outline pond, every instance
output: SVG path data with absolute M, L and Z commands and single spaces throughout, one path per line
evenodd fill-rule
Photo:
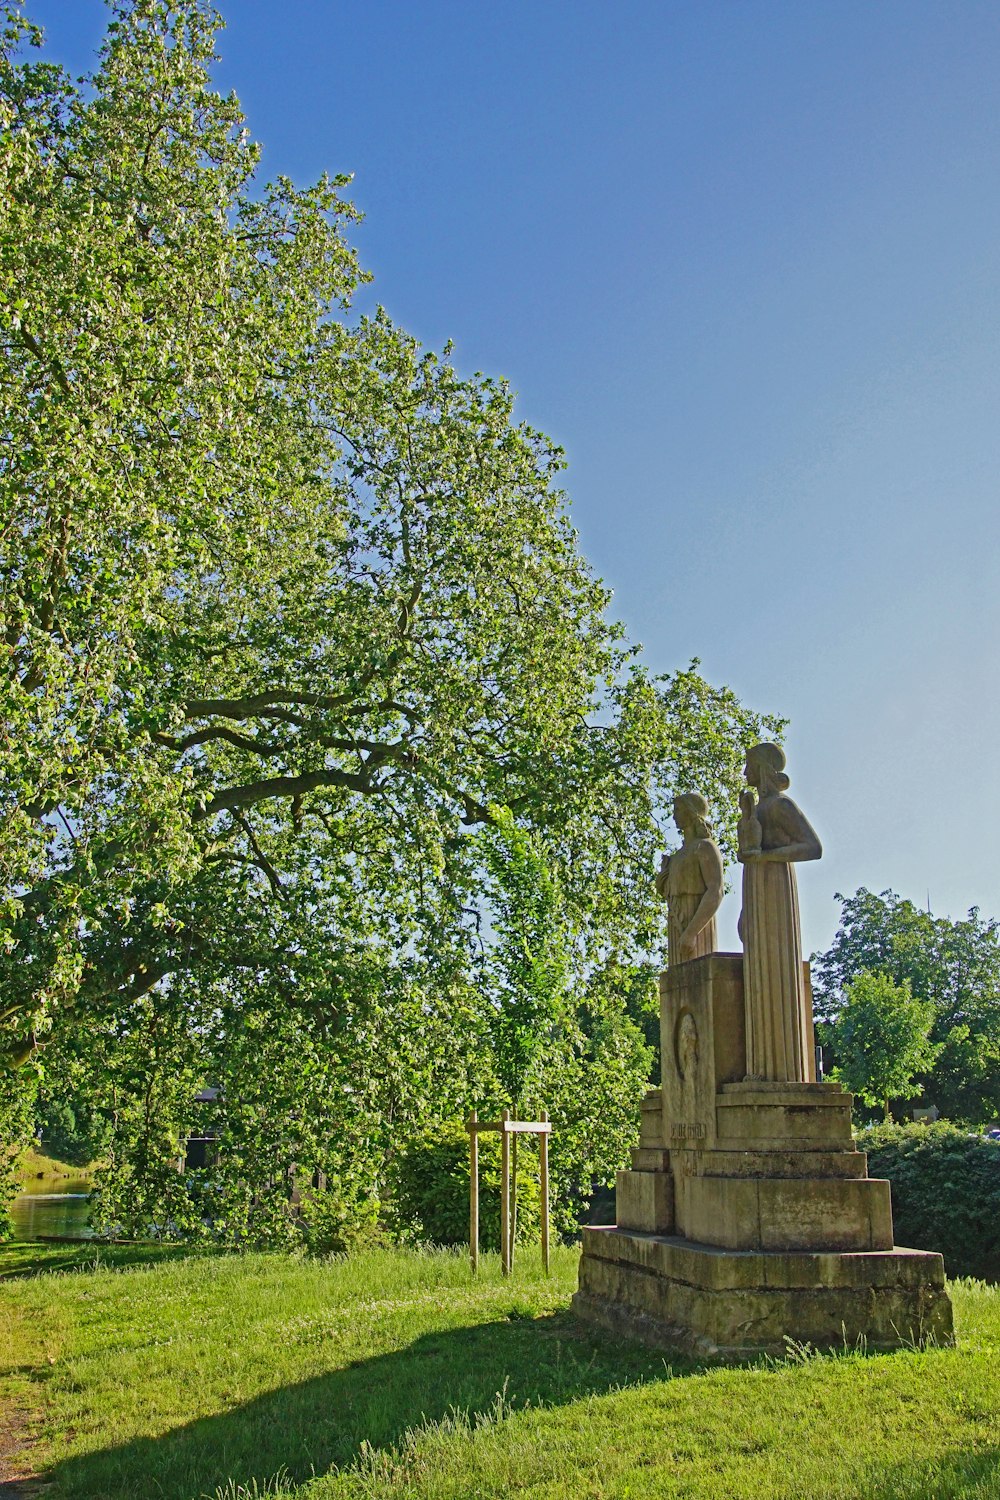
M 41 1178 L 30 1183 L 30 1190 L 20 1193 L 11 1205 L 15 1241 L 31 1241 L 51 1236 L 86 1240 L 92 1236 L 87 1220 L 91 1185 L 86 1178 Z

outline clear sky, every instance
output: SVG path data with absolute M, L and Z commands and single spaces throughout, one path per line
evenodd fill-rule
M 748 704 L 788 715 L 791 788 L 825 843 L 825 860 L 800 872 L 805 949 L 826 946 L 837 923 L 833 892 L 890 886 L 941 914 L 1000 913 L 1000 793 L 996 773 L 1000 723 L 1000 550 L 1000 5 L 994 0 L 542 0 L 225 0 L 219 83 L 238 92 L 268 172 L 307 181 L 323 170 L 354 172 L 353 198 L 368 216 L 355 239 L 376 280 L 372 293 L 407 328 L 435 346 L 452 337 L 460 367 L 506 375 L 518 392 L 521 417 L 557 437 L 569 454 L 567 486 L 584 553 L 615 591 L 614 608 L 657 671 L 700 657 L 710 679 L 730 684 Z M 83 71 L 104 29 L 102 0 L 28 0 L 62 62 Z M 728 897 L 720 937 L 734 947 L 737 897 Z

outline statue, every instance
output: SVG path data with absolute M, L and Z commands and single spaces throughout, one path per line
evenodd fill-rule
M 666 901 L 668 909 L 668 967 L 716 951 L 716 914 L 723 896 L 723 865 L 721 853 L 713 839 L 707 818 L 708 804 L 700 794 L 688 791 L 675 797 L 673 805 L 674 821 L 683 839 L 682 847 L 675 853 L 663 856 L 656 882 L 656 893 Z
M 739 927 L 744 946 L 744 976 L 748 1080 L 805 1082 L 809 1077 L 808 1040 L 811 1033 L 808 996 L 803 969 L 795 862 L 821 858 L 820 840 L 794 801 L 784 794 L 790 782 L 784 771 L 785 754 L 776 744 L 762 743 L 751 748 L 746 757 L 745 778 L 758 797 L 747 791 L 740 798 L 742 816 L 738 827 L 739 859 L 743 866 L 743 910 Z

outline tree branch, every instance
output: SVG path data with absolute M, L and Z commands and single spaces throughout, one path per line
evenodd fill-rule
M 212 816 L 217 812 L 250 806 L 264 800 L 290 798 L 324 787 L 340 786 L 365 795 L 374 790 L 367 772 L 352 773 L 337 769 L 323 769 L 296 776 L 284 776 L 264 779 L 231 788 L 219 793 L 193 815 L 196 822 Z
M 159 731 L 152 732 L 151 738 L 157 743 L 175 751 L 180 754 L 207 742 L 222 740 L 236 747 L 261 756 L 274 756 L 287 753 L 287 747 L 268 743 L 239 733 L 222 726 L 214 726 L 192 733 L 180 739 Z
M 283 895 L 283 888 L 279 877 L 272 864 L 260 847 L 248 818 L 236 810 L 233 815 L 238 824 L 243 828 L 254 854 L 256 863 L 267 878 L 273 893 L 277 896 Z
M 64 394 L 71 395 L 71 385 L 59 360 L 54 356 L 47 356 L 44 350 L 27 328 L 22 324 L 18 324 L 19 331 L 24 344 L 39 362 L 49 371 Z
M 283 717 L 275 706 L 284 704 L 347 711 L 348 716 L 356 717 L 381 711 L 398 713 L 411 719 L 415 711 L 394 700 L 387 699 L 367 704 L 356 704 L 356 694 L 350 692 L 332 695 L 300 690 L 282 690 L 274 689 L 240 698 L 209 698 L 188 700 L 184 705 L 185 716 L 190 719 L 218 716 L 242 721 L 255 717 Z

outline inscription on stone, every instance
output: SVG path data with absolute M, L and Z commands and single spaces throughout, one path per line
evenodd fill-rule
M 706 1137 L 706 1127 L 703 1123 L 687 1122 L 672 1122 L 670 1129 L 670 1135 L 672 1139 L 700 1139 Z

